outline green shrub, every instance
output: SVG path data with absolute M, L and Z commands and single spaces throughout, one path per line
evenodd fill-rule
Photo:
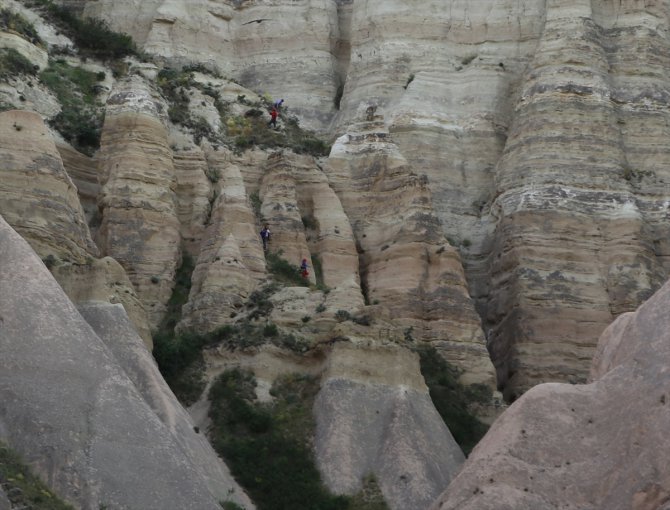
M 274 306 L 270 299 L 271 295 L 275 293 L 278 289 L 277 284 L 270 284 L 258 288 L 251 293 L 246 304 L 247 308 L 251 310 L 249 314 L 250 319 L 256 319 L 268 316 Z
M 19 456 L 8 448 L 4 443 L 0 442 L 0 480 L 5 493 L 9 498 L 12 508 L 29 508 L 33 510 L 73 510 L 72 506 L 64 502 L 59 498 L 33 474 L 29 470 Z
M 33 24 L 27 20 L 20 14 L 5 8 L 0 8 L 0 30 L 7 31 L 11 31 L 17 33 L 35 45 L 43 46 L 44 44 Z
M 211 401 L 210 416 L 212 423 L 210 434 L 213 445 L 226 460 L 234 476 L 247 491 L 259 510 L 296 510 L 300 509 L 347 510 L 349 498 L 330 495 L 322 484 L 308 445 L 314 429 L 311 406 L 319 386 L 313 378 L 296 376 L 286 377 L 275 383 L 271 392 L 276 400 L 271 404 L 263 404 L 256 401 L 254 392 L 255 380 L 250 372 L 236 369 L 223 373 L 212 386 L 209 396 Z
M 266 255 L 267 266 L 270 273 L 278 280 L 285 283 L 300 286 L 309 286 L 309 279 L 303 277 L 299 272 L 299 268 L 297 265 L 293 265 L 281 257 L 281 252 L 267 252 Z
M 118 59 L 130 55 L 139 55 L 132 39 L 129 35 L 115 32 L 111 30 L 105 21 L 92 18 L 82 18 L 78 16 L 71 10 L 55 3 L 50 0 L 27 0 L 26 4 L 31 7 L 39 7 L 49 20 L 55 24 L 73 40 L 82 54 L 104 60 L 111 59 Z
M 99 147 L 101 130 L 104 112 L 102 106 L 96 102 L 96 86 L 98 81 L 96 73 L 90 72 L 78 67 L 71 67 L 62 60 L 51 60 L 48 68 L 41 72 L 39 76 L 41 82 L 53 92 L 62 106 L 62 110 L 50 123 L 67 140 L 78 150 L 90 155 Z
M 4 81 L 7 78 L 23 74 L 28 75 L 36 75 L 38 68 L 29 60 L 13 48 L 4 48 L 0 50 L 0 81 Z
M 484 385 L 463 386 L 458 379 L 460 375 L 459 370 L 446 362 L 434 347 L 423 346 L 416 349 L 420 356 L 421 372 L 429 389 L 431 398 L 436 408 L 456 441 L 461 447 L 466 455 L 470 452 L 488 430 L 488 426 L 477 419 L 469 410 L 469 406 L 474 403 L 489 403 L 492 394 L 490 389 Z
M 257 219 L 261 217 L 261 210 L 262 202 L 261 200 L 258 192 L 253 192 L 249 197 L 252 209 Z
M 188 300 L 191 287 L 191 279 L 195 266 L 195 261 L 185 250 L 182 254 L 182 258 L 180 266 L 176 269 L 174 285 L 171 296 L 167 304 L 167 310 L 161 326 L 161 331 L 173 331 L 177 324 L 181 318 L 181 310 L 183 306 Z
M 337 321 L 342 322 L 352 319 L 352 315 L 348 311 L 339 309 L 341 310 L 337 310 L 334 316 Z

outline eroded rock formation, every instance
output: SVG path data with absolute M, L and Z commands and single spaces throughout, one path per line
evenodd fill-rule
M 100 176 L 102 187 L 99 203 L 102 214 L 98 243 L 103 253 L 114 257 L 125 269 L 137 292 L 147 309 L 151 326 L 155 328 L 163 318 L 171 292 L 176 268 L 181 256 L 180 237 L 176 194 L 177 181 L 164 121 L 167 110 L 158 93 L 139 76 L 134 76 L 118 85 L 108 100 L 99 156 Z
M 359 112 L 359 122 L 350 126 L 350 131 L 337 141 L 328 160 L 326 172 L 333 187 L 341 198 L 346 213 L 353 226 L 358 250 L 363 284 L 368 302 L 374 304 L 382 303 L 396 322 L 406 331 L 405 335 L 434 344 L 446 358 L 464 370 L 466 381 L 493 385 L 494 379 L 480 323 L 469 296 L 458 253 L 447 241 L 432 208 L 430 191 L 426 177 L 417 175 L 403 157 L 384 126 L 382 117 L 375 113 L 375 106 L 371 105 Z
M 327 484 L 337 493 L 354 493 L 361 489 L 361 480 L 370 474 L 374 474 L 390 507 L 395 510 L 414 508 L 424 508 L 432 502 L 442 486 L 447 486 L 463 461 L 463 456 L 435 409 L 418 370 L 418 356 L 404 349 L 392 348 L 364 348 L 338 344 L 329 355 L 321 389 L 314 407 L 317 424 L 315 447 L 320 467 Z
M 503 414 L 476 448 L 448 489 L 430 509 L 437 510 L 570 509 L 597 508 L 648 510 L 666 508 L 670 497 L 670 473 L 667 461 L 670 449 L 665 433 L 665 425 L 670 417 L 667 389 L 670 383 L 667 366 L 670 355 L 669 330 L 670 283 L 666 285 L 635 312 L 622 315 L 601 336 L 592 369 L 593 382 L 586 385 L 572 385 L 549 383 L 536 386 L 517 401 Z
M 219 509 L 218 496 L 236 487 L 222 469 L 207 471 L 208 480 L 203 476 L 205 457 L 197 449 L 198 439 L 193 431 L 187 434 L 188 418 L 157 375 L 154 365 L 141 341 L 127 322 L 122 333 L 115 331 L 123 322 L 114 317 L 112 329 L 104 314 L 95 314 L 95 308 L 88 313 L 112 346 L 106 346 L 85 321 L 27 243 L 0 218 L 0 284 L 0 356 L 4 363 L 0 375 L 0 393 L 3 404 L 0 414 L 1 438 L 28 460 L 35 472 L 68 501 L 84 509 L 136 507 L 151 509 Z M 209 451 L 210 468 L 220 461 Z M 103 310 L 110 306 L 117 315 L 123 309 L 103 304 Z M 237 488 L 235 498 L 243 492 Z M 153 394 L 149 404 L 145 398 Z M 201 464 L 193 463 L 196 456 Z
M 53 139 L 42 118 L 34 112 L 13 110 L 0 113 L 0 149 L 2 153 L 0 169 L 0 212 L 24 238 L 29 239 L 34 249 L 43 257 L 51 256 L 55 259 L 84 264 L 87 258 L 97 255 L 98 251 L 91 238 L 75 186 L 65 171 L 62 160 Z

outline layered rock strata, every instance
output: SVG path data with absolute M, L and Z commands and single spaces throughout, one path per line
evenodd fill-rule
M 272 225 L 271 250 L 296 267 L 300 266 L 302 260 L 306 259 L 310 268 L 314 266 L 307 244 L 303 222 L 297 201 L 296 182 L 291 166 L 280 153 L 273 153 L 268 159 L 267 168 L 264 174 L 260 190 L 261 208 L 261 216 L 264 221 L 269 220 Z M 309 279 L 313 284 L 316 280 L 313 270 L 309 274 Z
M 189 150 L 179 150 L 173 152 L 173 160 L 177 184 L 176 190 L 177 202 L 177 215 L 179 219 L 181 236 L 184 249 L 192 256 L 197 256 L 202 242 L 206 223 L 209 219 L 211 211 L 212 184 L 207 176 L 208 166 L 204 152 L 196 147 Z
M 67 174 L 72 180 L 77 190 L 80 203 L 84 211 L 85 217 L 93 238 L 95 238 L 100 221 L 100 213 L 98 209 L 97 198 L 100 191 L 100 185 L 98 179 L 97 162 L 92 158 L 81 153 L 75 150 L 71 145 L 61 142 L 56 145 L 63 162 L 64 167 Z
M 125 269 L 148 313 L 151 327 L 157 327 L 166 311 L 166 304 L 170 297 L 176 268 L 181 256 L 177 198 L 175 194 L 177 183 L 171 150 L 168 144 L 165 124 L 166 108 L 159 95 L 140 77 L 134 76 L 118 85 L 109 97 L 98 158 L 102 188 L 99 204 L 103 216 L 99 232 L 99 245 L 102 251 L 118 260 Z
M 153 344 L 150 327 L 146 311 L 125 271 L 117 261 L 110 257 L 105 257 L 101 259 L 95 259 L 84 265 L 74 265 L 58 264 L 51 268 L 51 272 L 71 301 L 76 304 L 94 301 L 122 305 L 134 326 L 137 333 L 143 340 L 148 349 L 152 349 Z
M 77 189 L 65 171 L 62 160 L 51 135 L 40 116 L 34 112 L 12 110 L 0 113 L 0 150 L 2 162 L 0 166 L 0 213 L 24 238 L 28 239 L 35 250 L 43 257 L 50 256 L 55 259 L 84 264 L 91 256 L 97 255 L 98 251 L 90 236 L 85 217 L 77 195 Z
M 498 372 L 498 381 L 509 399 L 542 380 L 583 381 L 598 335 L 615 316 L 640 304 L 665 278 L 666 273 L 656 256 L 651 229 L 640 209 L 658 209 L 658 195 L 651 200 L 638 199 L 625 174 L 631 170 L 621 131 L 629 116 L 618 106 L 608 73 L 613 56 L 602 28 L 595 23 L 589 1 L 567 8 L 561 2 L 548 2 L 544 31 L 525 80 L 505 149 L 496 169 L 497 196 L 492 207 L 498 219 L 491 261 L 491 290 L 487 321 L 492 326 L 491 353 Z M 650 169 L 655 179 L 663 179 Z
M 670 497 L 670 469 L 667 462 L 670 448 L 665 431 L 670 415 L 667 390 L 670 383 L 667 367 L 670 356 L 669 330 L 670 283 L 666 285 L 634 313 L 622 314 L 601 336 L 592 369 L 593 383 L 586 385 L 542 384 L 528 391 L 502 415 L 469 457 L 459 474 L 431 509 L 488 510 L 538 510 L 564 508 L 573 509 L 595 508 L 648 510 L 666 508 Z
M 277 99 L 284 98 L 291 111 L 299 115 L 306 126 L 323 129 L 329 122 L 335 109 L 333 102 L 338 88 L 337 63 L 332 51 L 339 36 L 337 2 L 319 0 L 279 1 L 268 4 L 251 3 L 198 1 L 185 3 L 178 0 L 170 0 L 143 2 L 129 1 L 123 8 L 116 1 L 100 0 L 95 2 L 87 2 L 85 14 L 105 18 L 114 28 L 133 34 L 145 51 L 179 64 L 199 62 L 233 76 L 246 86 Z M 119 15 L 120 11 L 133 14 Z
M 0 354 L 4 367 L 0 374 L 0 428 L 2 440 L 29 462 L 33 470 L 60 495 L 81 509 L 96 509 L 104 505 L 113 508 L 177 509 L 217 509 L 219 502 L 194 464 L 174 437 L 173 432 L 147 403 L 135 384 L 122 367 L 122 363 L 91 329 L 25 241 L 0 218 L 0 264 L 4 269 L 0 275 Z M 134 345 L 143 348 L 139 339 L 135 336 Z M 117 346 L 125 352 L 126 347 L 122 342 Z M 170 421 L 169 413 L 164 419 Z
M 335 143 L 327 163 L 326 174 L 342 202 L 345 211 L 353 226 L 358 250 L 362 283 L 369 303 L 383 305 L 399 326 L 404 328 L 408 336 L 434 344 L 448 360 L 465 370 L 465 381 L 493 385 L 493 372 L 486 350 L 484 336 L 468 292 L 458 253 L 450 246 L 432 209 L 430 193 L 425 176 L 418 176 L 401 154 L 385 128 L 382 117 L 371 106 L 360 114 L 362 119 Z
M 222 325 L 232 322 L 253 290 L 265 277 L 265 263 L 256 218 L 251 208 L 242 176 L 238 167 L 228 163 L 226 154 L 211 150 L 207 154 L 207 166 L 220 177 L 215 189 L 217 196 L 212 206 L 212 213 L 203 236 L 192 279 L 188 302 L 182 309 L 182 320 L 178 328 L 185 330 L 191 329 L 201 332 L 211 331 Z
M 344 344 L 337 344 L 329 355 L 320 390 L 314 408 L 317 425 L 315 444 L 318 463 L 325 482 L 336 493 L 352 494 L 361 490 L 361 480 L 370 474 L 374 474 L 391 509 L 396 510 L 425 508 L 458 471 L 463 460 L 463 455 L 434 407 L 419 371 L 418 356 L 400 348 L 359 348 Z

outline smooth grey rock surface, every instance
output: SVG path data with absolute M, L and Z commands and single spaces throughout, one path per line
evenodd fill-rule
M 388 351 L 339 346 L 331 353 L 328 370 L 314 406 L 314 412 L 317 423 L 315 446 L 318 464 L 325 483 L 334 493 L 351 494 L 361 491 L 361 480 L 371 473 L 375 476 L 387 503 L 392 510 L 424 510 L 451 481 L 463 462 L 464 456 L 434 406 L 419 372 L 418 360 L 415 355 L 404 350 Z
M 242 489 L 233 479 L 227 467 L 213 449 L 207 440 L 204 431 L 196 433 L 194 424 L 189 414 L 181 405 L 161 375 L 154 360 L 131 323 L 122 305 L 103 302 L 90 302 L 78 306 L 78 310 L 113 354 L 121 367 L 133 383 L 147 403 L 172 434 L 177 445 L 182 449 L 184 456 L 192 462 L 195 469 L 218 500 L 231 500 L 250 509 L 253 505 Z
M 55 492 L 82 509 L 98 510 L 102 504 L 110 509 L 165 510 L 213 510 L 221 508 L 194 463 L 185 455 L 173 432 L 150 407 L 109 350 L 81 316 L 37 256 L 25 241 L 0 217 L 0 438 L 21 455 L 30 466 Z
M 0 510 L 11 510 L 11 504 L 2 488 L 0 488 Z

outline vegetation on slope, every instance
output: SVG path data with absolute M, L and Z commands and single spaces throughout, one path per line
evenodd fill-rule
M 210 437 L 215 448 L 226 460 L 234 476 L 250 495 L 260 510 L 386 510 L 386 505 L 373 477 L 367 478 L 363 492 L 352 498 L 330 494 L 323 485 L 313 460 L 311 446 L 315 426 L 311 410 L 318 388 L 318 381 L 311 376 L 289 375 L 277 380 L 270 391 L 275 400 L 271 403 L 259 403 L 255 397 L 255 380 L 251 372 L 233 368 L 223 373 L 212 386 L 209 396 L 211 401 L 210 416 L 212 423 Z
M 433 347 L 425 346 L 417 348 L 420 358 L 421 371 L 430 393 L 431 398 L 436 408 L 455 439 L 467 456 L 488 430 L 488 426 L 479 420 L 470 412 L 469 407 L 474 403 L 488 404 L 491 398 L 491 391 L 487 386 L 480 384 L 465 386 L 459 382 L 460 371 L 446 362 Z
M 34 475 L 29 470 L 17 454 L 12 451 L 0 441 L 0 484 L 14 508 L 29 508 L 33 510 L 73 510 L 73 507 L 65 503 L 50 490 Z
M 45 18 L 55 25 L 75 43 L 80 53 L 84 56 L 106 60 L 117 59 L 130 55 L 137 55 L 137 49 L 130 35 L 118 33 L 110 29 L 106 22 L 92 18 L 82 18 L 76 15 L 71 9 L 57 4 L 50 0 L 27 0 L 25 5 L 35 8 L 43 14 Z
M 41 46 L 44 44 L 35 27 L 20 14 L 5 8 L 0 8 L 0 30 L 11 32 L 18 34 L 33 44 Z
M 212 86 L 200 83 L 194 79 L 193 72 L 197 71 L 219 77 L 203 66 L 193 65 L 178 69 L 167 67 L 160 71 L 157 82 L 164 96 L 170 104 L 168 112 L 171 122 L 185 127 L 192 131 L 197 144 L 203 138 L 207 138 L 213 143 L 223 144 L 239 151 L 256 146 L 262 148 L 287 148 L 297 153 L 311 154 L 317 157 L 328 155 L 330 146 L 310 132 L 300 128 L 298 118 L 288 115 L 285 107 L 281 117 L 282 129 L 271 129 L 267 124 L 269 117 L 266 113 L 272 104 L 270 98 L 263 98 L 259 101 L 249 101 L 244 95 L 238 96 L 237 103 L 248 107 L 244 115 L 234 115 L 230 113 L 230 104 L 222 100 L 219 92 Z M 204 118 L 193 117 L 189 109 L 190 98 L 189 89 L 197 89 L 213 99 L 220 116 L 222 127 L 221 132 L 215 132 Z
M 86 154 L 91 155 L 100 146 L 100 138 L 104 112 L 102 105 L 96 99 L 96 87 L 100 79 L 105 77 L 81 68 L 68 65 L 64 59 L 50 60 L 49 67 L 40 73 L 39 77 L 42 83 L 52 91 L 62 106 L 62 110 L 50 123 L 58 132 L 76 148 Z

